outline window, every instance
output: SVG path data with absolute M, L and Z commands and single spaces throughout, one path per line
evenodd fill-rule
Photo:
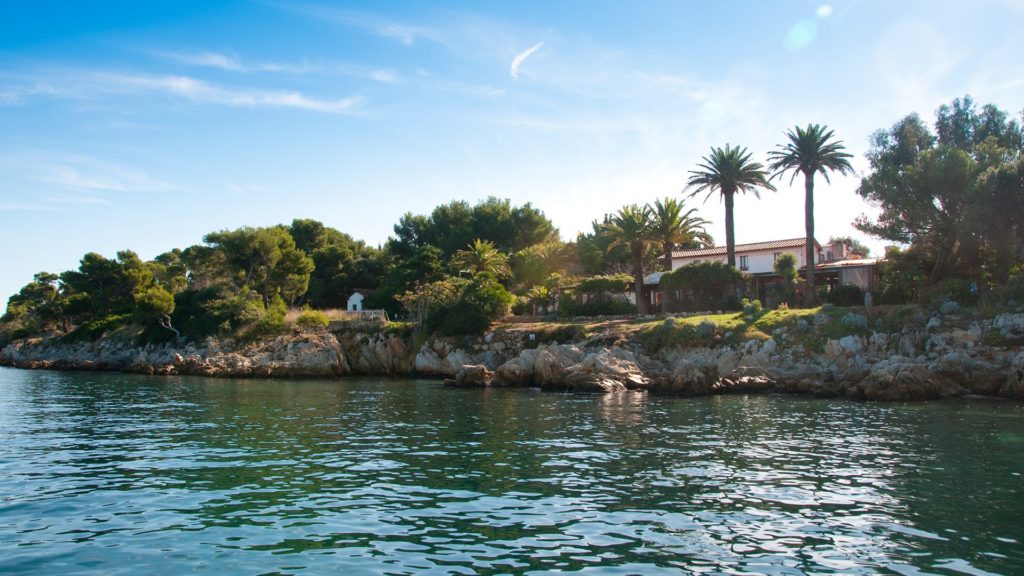
M 744 271 L 749 269 L 748 257 L 747 255 L 744 255 L 740 256 L 740 270 L 744 270 Z
M 782 253 L 780 252 L 775 252 L 774 255 L 774 259 L 773 261 L 777 262 Z

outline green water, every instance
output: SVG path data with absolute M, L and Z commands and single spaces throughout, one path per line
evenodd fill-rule
M 579 572 L 593 574 L 1024 574 L 1024 410 L 1020 404 L 982 401 L 910 404 L 874 404 L 778 397 L 657 398 L 642 395 L 576 396 L 521 390 L 450 390 L 430 381 L 355 379 L 339 381 L 244 381 L 0 370 L 0 574 L 344 573 L 349 574 L 475 574 Z

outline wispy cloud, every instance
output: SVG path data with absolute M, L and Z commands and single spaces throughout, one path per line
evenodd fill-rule
M 50 202 L 65 204 L 107 204 L 108 200 L 96 194 L 110 193 L 164 191 L 176 189 L 174 185 L 151 175 L 146 171 L 99 159 L 87 155 L 57 151 L 32 149 L 0 154 L 0 167 L 4 167 L 4 173 L 26 183 L 43 184 L 49 193 L 45 199 Z
M 46 197 L 45 200 L 52 203 L 74 205 L 108 205 L 112 203 L 109 199 L 93 196 L 54 195 Z
M 375 70 L 371 70 L 368 75 L 371 79 L 378 82 L 392 84 L 398 82 L 399 78 L 398 74 L 394 71 L 389 69 L 377 69 Z
M 245 61 L 237 55 L 227 53 L 210 51 L 198 52 L 180 52 L 167 51 L 158 53 L 162 58 L 191 66 L 214 68 L 229 71 L 246 73 L 251 72 L 298 73 L 309 73 L 318 71 L 319 67 L 303 62 L 299 64 L 272 62 L 262 62 L 254 63 Z
M 374 14 L 315 4 L 285 3 L 271 3 L 279 8 L 306 15 L 317 19 L 360 29 L 381 37 L 395 40 L 407 46 L 412 46 L 422 39 L 445 45 L 448 43 L 439 31 L 428 27 L 408 24 L 384 18 Z
M 285 91 L 227 88 L 188 76 L 160 75 L 100 74 L 97 79 L 115 90 L 150 92 L 171 94 L 195 101 L 237 107 L 280 107 L 332 113 L 351 113 L 362 104 L 362 99 L 357 96 L 331 100 L 313 98 L 296 91 Z
M 0 201 L 0 212 L 34 211 L 47 212 L 54 212 L 58 211 L 55 207 L 38 204 L 18 202 L 6 202 Z
M 231 71 L 241 71 L 244 69 L 240 60 L 236 56 L 213 52 L 189 53 L 165 52 L 160 54 L 168 59 L 192 66 L 211 67 Z
M 519 77 L 519 70 L 524 61 L 543 47 L 544 42 L 540 42 L 518 54 L 513 60 L 510 67 L 510 76 L 514 79 Z
M 196 102 L 236 107 L 258 108 L 262 107 L 287 108 L 337 114 L 354 114 L 364 103 L 363 98 L 356 96 L 334 99 L 315 98 L 296 91 L 227 87 L 188 76 L 139 74 L 111 72 L 79 71 L 74 70 L 44 73 L 40 76 L 60 76 L 61 82 L 51 81 L 48 77 L 24 82 L 20 85 L 0 88 L 0 103 L 11 105 L 20 104 L 32 97 L 44 96 L 76 98 L 93 98 L 105 95 L 134 95 L 157 94 L 171 95 Z

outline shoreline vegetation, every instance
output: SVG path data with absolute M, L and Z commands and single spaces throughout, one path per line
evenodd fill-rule
M 30 368 L 123 370 L 146 373 L 285 377 L 384 374 L 444 377 L 451 385 L 538 386 L 546 389 L 609 392 L 631 389 L 684 395 L 741 392 L 795 392 L 820 396 L 898 400 L 982 394 L 1024 399 L 1024 132 L 1020 121 L 992 105 L 977 107 L 968 96 L 938 108 L 932 127 L 914 113 L 874 135 L 858 194 L 880 209 L 878 218 L 858 217 L 857 229 L 891 243 L 879 265 L 880 282 L 869 300 L 857 287 L 814 284 L 814 177 L 853 171 L 844 146 L 825 125 L 794 128 L 763 165 L 743 146 L 713 148 L 690 177 L 683 197 L 720 195 L 724 200 L 728 262 L 698 262 L 672 271 L 672 250 L 711 247 L 709 226 L 684 199 L 667 197 L 646 205 L 630 204 L 593 222 L 593 230 L 563 242 L 552 222 L 537 208 L 491 197 L 474 205 L 459 200 L 437 207 L 428 215 L 404 214 L 386 244 L 376 248 L 314 220 L 298 219 L 287 225 L 211 232 L 198 245 L 168 251 L 147 262 L 128 249 L 111 258 L 88 252 L 74 271 L 39 273 L 12 298 L 0 322 L 0 364 Z M 751 277 L 736 269 L 732 206 L 735 193 L 773 192 L 773 179 L 803 175 L 805 183 L 806 270 L 787 254 L 775 263 L 779 278 L 768 299 L 779 307 L 766 311 L 752 289 Z M 356 319 L 343 310 L 355 290 L 365 297 L 362 305 L 402 321 L 381 323 Z M 664 294 L 657 317 L 649 308 L 643 278 L 659 270 Z M 818 205 L 827 204 L 827 188 L 818 183 Z
M 743 393 L 781 393 L 860 400 L 924 400 L 980 395 L 1024 400 L 1024 313 L 1002 313 L 989 318 L 978 310 L 948 306 L 929 312 L 917 306 L 842 307 L 824 306 L 812 309 L 739 312 L 679 317 L 609 317 L 560 322 L 535 319 L 502 323 L 480 336 L 422 337 L 408 325 L 378 326 L 337 323 L 332 328 L 299 329 L 288 334 L 248 341 L 209 337 L 205 341 L 180 345 L 139 344 L 126 332 L 91 341 L 64 342 L 40 338 L 17 341 L 0 350 L 0 365 L 31 369 L 108 370 L 147 374 L 219 377 L 314 378 L 356 375 L 405 376 L 445 379 L 445 385 L 472 387 L 538 387 L 544 390 L 601 393 L 636 391 L 685 396 Z

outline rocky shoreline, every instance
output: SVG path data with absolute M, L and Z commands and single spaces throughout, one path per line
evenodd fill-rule
M 992 319 L 968 323 L 947 322 L 937 315 L 892 333 L 880 331 L 825 340 L 820 352 L 807 350 L 782 329 L 765 340 L 751 340 L 731 346 L 664 348 L 648 354 L 635 334 L 600 333 L 572 344 L 533 340 L 528 330 L 509 328 L 468 339 L 433 339 L 416 347 L 411 336 L 363 332 L 328 332 L 293 334 L 246 344 L 210 338 L 201 343 L 137 346 L 126 340 L 109 338 L 91 342 L 66 343 L 55 339 L 31 339 L 12 343 L 0 350 L 0 365 L 34 369 L 81 370 L 109 370 L 149 374 L 285 378 L 375 375 L 441 378 L 450 386 L 539 387 L 544 390 L 606 393 L 633 390 L 686 396 L 738 393 L 781 393 L 866 400 L 918 400 L 977 395 L 1024 399 L 1024 351 L 1015 343 L 1024 339 L 1024 314 L 1004 314 Z M 984 344 L 989 334 L 997 334 L 1005 345 Z

